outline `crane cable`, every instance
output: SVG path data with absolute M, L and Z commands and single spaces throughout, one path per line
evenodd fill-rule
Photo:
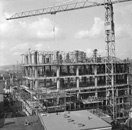
M 56 32 L 55 27 L 56 29 L 55 17 L 56 13 L 52 13 L 53 17 L 52 24 L 53 22 L 53 31 L 52 29 L 53 33 L 53 38 L 55 41 L 55 30 Z M 55 8 L 55 3 L 54 6 Z
M 55 14 L 52 15 L 54 15 L 53 20 L 53 36 L 55 41 L 55 37 L 56 29 L 55 31 L 56 26 L 55 19 Z

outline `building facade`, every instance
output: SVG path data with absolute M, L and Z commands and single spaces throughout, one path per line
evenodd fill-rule
M 27 99 L 30 99 L 30 106 L 36 106 L 37 110 L 40 109 L 44 109 L 48 110 L 52 112 L 59 110 L 68 110 L 89 109 L 94 109 L 98 108 L 111 115 L 116 112 L 116 119 L 123 119 L 127 117 L 128 113 L 127 109 L 131 106 L 130 98 L 131 94 L 131 87 L 129 81 L 129 67 L 130 63 L 126 60 L 115 59 L 114 64 L 113 62 L 114 68 L 114 85 L 108 86 L 106 85 L 107 75 L 107 71 L 106 67 L 105 58 L 98 56 L 96 52 L 98 50 L 94 50 L 93 57 L 88 57 L 85 52 L 78 51 L 68 52 L 55 51 L 53 52 L 47 52 L 31 51 L 26 54 L 24 54 L 23 59 L 23 63 L 24 77 L 22 85 L 21 85 L 23 93 L 26 91 Z M 107 90 L 113 88 L 114 88 L 114 100 L 111 96 L 111 91 Z M 61 105 L 61 109 L 60 108 Z

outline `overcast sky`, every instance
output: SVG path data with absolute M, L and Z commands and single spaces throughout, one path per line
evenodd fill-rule
M 63 2 L 67 0 L 0 0 L 0 65 L 11 64 L 16 64 L 17 62 L 21 62 L 21 57 L 20 55 L 28 51 L 29 47 L 33 50 L 37 49 L 38 50 L 48 51 L 53 50 L 60 50 L 64 51 L 81 50 L 86 51 L 91 58 L 92 52 L 95 48 L 98 49 L 100 55 L 105 55 L 105 47 L 106 45 L 105 40 L 104 25 L 105 7 L 96 7 L 79 10 L 59 13 L 58 12 L 55 16 L 51 15 L 44 15 L 9 21 L 5 20 L 6 17 L 9 17 L 18 12 L 41 8 L 56 4 L 60 2 Z M 114 5 L 114 18 L 115 22 L 116 42 L 116 53 L 117 57 L 122 58 L 128 58 L 126 57 L 132 58 L 132 50 L 131 52 L 132 46 L 132 2 L 123 3 Z M 53 30 L 55 25 L 55 33 Z M 100 0 L 96 0 L 97 2 L 102 1 Z

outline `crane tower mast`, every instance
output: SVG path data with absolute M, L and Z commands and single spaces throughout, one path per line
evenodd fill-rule
M 60 12 L 69 11 L 80 9 L 88 8 L 93 7 L 100 6 L 104 6 L 105 8 L 105 33 L 106 51 L 106 58 L 105 60 L 106 66 L 105 70 L 106 74 L 106 87 L 107 85 L 106 94 L 106 106 L 108 106 L 110 107 L 112 111 L 112 116 L 114 120 L 116 117 L 116 107 L 115 103 L 116 93 L 115 80 L 116 76 L 114 76 L 114 73 L 116 69 L 115 65 L 114 65 L 116 61 L 115 58 L 116 58 L 115 49 L 115 36 L 114 19 L 113 4 L 119 3 L 132 1 L 132 0 L 106 0 L 103 2 L 97 3 L 99 2 L 93 2 L 86 0 L 83 1 L 81 1 L 73 3 L 64 3 L 46 8 L 41 9 L 33 10 L 17 13 L 12 16 L 9 18 L 6 19 L 9 20 L 18 19 L 22 18 L 35 16 L 47 14 L 55 14 Z
M 114 101 L 115 103 L 115 96 L 114 91 L 115 81 L 114 83 L 115 79 L 114 74 L 115 69 L 114 64 L 114 59 L 116 58 L 115 49 L 115 35 L 114 26 L 113 5 L 112 6 L 111 0 L 106 0 L 105 3 L 106 3 L 105 6 L 106 11 L 105 14 L 105 30 L 106 40 L 105 38 L 106 46 L 106 60 L 105 58 L 106 66 L 105 64 L 106 68 L 106 85 L 108 86 L 106 90 L 107 91 L 106 94 L 106 106 L 107 104 L 110 108 L 112 105 L 112 109 L 111 107 L 113 114 L 112 113 L 113 119 L 117 117 L 116 116 L 115 110 L 116 111 L 115 105 Z

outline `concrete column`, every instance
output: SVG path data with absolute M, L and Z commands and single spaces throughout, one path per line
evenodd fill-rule
M 24 66 L 23 70 L 24 72 L 24 76 L 26 76 L 26 70 Z M 3 80 L 4 80 L 4 79 L 3 78 Z
M 129 77 L 130 79 L 129 74 L 127 74 L 127 84 L 129 85 L 130 84 L 129 79 Z
M 30 80 L 30 88 L 32 91 L 33 87 L 33 82 L 34 81 Z
M 116 90 L 116 95 L 118 98 L 119 92 L 118 87 Z
M 77 75 L 76 79 L 77 89 L 81 88 L 79 86 L 79 66 L 77 66 L 76 69 L 76 77 Z M 80 89 L 77 93 L 77 98 L 78 100 L 80 96 L 79 95 Z
M 59 92 L 60 88 L 60 66 L 57 66 L 57 89 Z
M 25 82 L 25 86 L 28 86 L 28 80 L 26 78 Z
M 44 77 L 46 77 L 46 74 L 45 67 L 44 65 L 43 70 Z M 46 87 L 46 79 L 44 79 L 44 87 Z
M 128 97 L 130 94 L 130 87 L 128 85 L 127 92 Z
M 70 79 L 69 77 L 67 81 L 68 83 L 68 89 L 70 89 Z
M 53 62 L 52 61 L 51 58 L 51 54 L 49 54 L 49 63 Z
M 43 70 L 43 75 L 46 76 L 46 70 L 44 65 Z
M 32 54 L 30 54 L 30 64 L 32 64 Z
M 52 86 L 52 79 L 50 79 L 50 86 Z
M 32 68 L 31 66 L 30 69 L 30 77 L 33 77 Z
M 29 64 L 29 59 L 27 54 L 26 57 L 26 64 Z
M 38 87 L 38 80 L 36 78 L 35 83 L 35 88 L 33 89 L 37 89 Z
M 38 59 L 38 52 L 36 50 L 34 53 L 34 64 L 37 64 L 38 62 L 37 63 Z
M 39 57 L 40 59 L 39 51 L 37 54 L 37 63 L 40 64 Z
M 42 64 L 46 63 L 45 62 L 45 57 L 46 56 L 42 55 Z
M 97 65 L 94 66 L 94 71 L 95 83 L 96 92 L 95 93 L 95 97 L 98 97 L 97 88 Z
M 77 95 L 77 99 L 81 98 L 80 97 L 80 93 L 79 95 L 80 92 L 78 90 Z
M 28 69 L 29 68 L 25 67 L 25 76 L 28 76 Z
M 28 63 L 31 64 L 30 62 L 31 62 L 30 52 L 28 55 Z
M 67 73 L 69 77 L 70 72 L 70 66 L 67 66 Z M 68 84 L 68 90 L 70 87 L 70 78 L 68 78 L 67 82 Z
M 49 66 L 50 75 L 52 74 L 51 70 L 51 66 Z M 51 77 L 52 77 L 53 76 L 51 76 Z
M 30 78 L 30 67 L 27 67 L 28 78 L 29 76 Z
M 81 88 L 79 86 L 79 66 L 77 66 L 76 69 L 76 79 L 77 89 Z
M 38 76 L 38 70 L 36 66 L 35 69 L 35 89 L 39 88 L 38 87 L 38 78 L 37 80 Z

